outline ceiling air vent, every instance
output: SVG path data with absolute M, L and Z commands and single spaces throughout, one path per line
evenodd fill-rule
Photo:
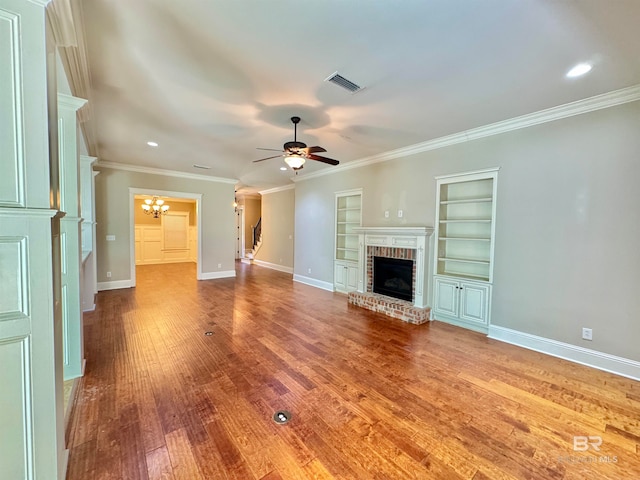
M 342 76 L 336 71 L 324 80 L 333 83 L 347 90 L 352 93 L 355 93 L 363 89 L 363 88 L 351 81 Z

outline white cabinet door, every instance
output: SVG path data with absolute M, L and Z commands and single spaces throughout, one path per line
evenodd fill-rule
M 346 290 L 347 280 L 347 270 L 346 266 L 344 262 L 335 262 L 334 267 L 334 287 L 336 291 L 340 291 L 344 292 Z
M 353 291 L 357 290 L 358 286 L 358 266 L 350 264 L 347 267 L 347 278 L 346 287 L 347 291 Z
M 435 301 L 434 310 L 437 312 L 458 317 L 459 289 L 459 282 L 449 280 L 440 278 L 435 278 Z
M 460 318 L 466 320 L 486 324 L 488 319 L 488 309 L 489 285 L 461 282 L 459 291 L 460 297 Z

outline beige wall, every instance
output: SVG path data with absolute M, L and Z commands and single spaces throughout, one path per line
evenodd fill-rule
M 293 269 L 294 261 L 294 222 L 295 200 L 295 192 L 293 188 L 285 190 L 262 195 L 262 245 L 255 259 L 277 265 Z
M 335 191 L 363 187 L 363 225 L 433 225 L 435 216 L 435 176 L 501 166 L 498 183 L 494 283 L 491 322 L 495 325 L 635 360 L 640 360 L 637 340 L 640 336 L 640 323 L 636 319 L 640 306 L 640 297 L 637 293 L 640 254 L 637 245 L 640 234 L 640 161 L 640 101 L 465 143 L 296 183 L 295 242 L 295 274 L 333 283 L 334 197 Z M 593 328 L 593 342 L 581 340 L 581 327 Z M 396 215 L 398 208 L 405 213 L 401 220 Z M 391 210 L 390 218 L 384 219 L 384 210 Z
M 202 274 L 235 271 L 235 250 L 234 231 L 235 227 L 233 203 L 234 199 L 234 185 L 230 183 L 214 182 L 142 173 L 99 167 L 100 173 L 96 178 L 97 264 L 98 282 L 113 282 L 130 280 L 130 234 L 130 224 L 129 187 L 152 190 L 202 194 L 201 216 L 202 220 Z M 106 241 L 106 235 L 116 235 L 116 241 Z M 106 271 L 111 271 L 111 278 L 106 277 Z
M 191 202 L 186 202 L 183 200 L 174 200 L 170 199 L 164 199 L 167 205 L 169 205 L 171 211 L 189 212 L 189 225 L 194 227 L 197 223 L 196 210 L 196 205 L 195 201 Z M 134 199 L 134 223 L 137 225 L 160 225 L 160 219 L 144 213 L 142 206 L 144 203 L 144 199 Z

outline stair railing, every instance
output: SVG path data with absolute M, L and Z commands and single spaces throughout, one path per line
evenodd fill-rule
M 252 226 L 253 243 L 252 248 L 255 248 L 260 238 L 261 234 L 261 218 L 260 218 L 257 223 L 253 228 Z

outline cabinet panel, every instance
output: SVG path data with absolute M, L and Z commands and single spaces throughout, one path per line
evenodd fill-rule
M 347 274 L 345 264 L 342 262 L 335 262 L 334 267 L 334 286 L 337 291 L 344 291 L 346 288 L 347 279 L 346 276 Z
M 22 125 L 19 121 L 22 114 L 20 107 L 23 101 L 22 97 L 22 89 L 15 83 L 16 73 L 21 71 L 21 59 L 19 55 L 19 15 L 2 10 L 0 10 L 0 44 L 4 46 L 0 50 L 0 63 L 3 67 L 0 71 L 0 83 L 3 87 L 0 91 L 0 123 L 2 127 L 0 131 L 0 156 L 3 160 L 0 164 L 0 205 L 9 206 L 24 206 L 24 189 L 26 166 L 24 155 L 19 147 L 25 139 Z
M 334 264 L 334 287 L 336 291 L 345 293 L 357 290 L 358 284 L 358 274 L 359 272 L 358 263 L 345 261 L 336 261 Z
M 460 318 L 467 320 L 486 324 L 488 319 L 488 308 L 489 286 L 487 285 L 465 283 L 461 283 L 460 296 Z
M 357 265 L 347 265 L 347 284 L 346 286 L 348 291 L 353 291 L 357 290 L 358 286 L 358 269 Z
M 454 316 L 458 316 L 458 297 L 459 283 L 457 282 L 439 278 L 435 278 L 435 302 L 434 309 L 438 312 Z
M 444 278 L 434 277 L 434 313 L 438 316 L 438 320 L 443 320 L 463 326 L 477 325 L 483 329 L 488 323 L 489 315 L 490 285 L 482 283 L 468 282 L 463 280 L 457 281 Z

